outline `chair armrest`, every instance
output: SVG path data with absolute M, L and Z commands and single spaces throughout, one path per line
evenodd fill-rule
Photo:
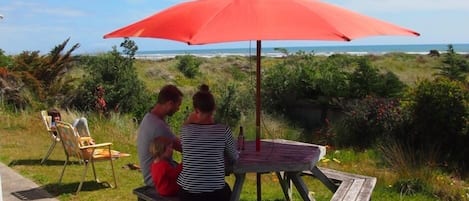
M 107 143 L 103 143 L 91 145 L 83 146 L 79 148 L 81 149 L 96 148 L 108 146 L 112 145 L 113 144 L 109 142 Z

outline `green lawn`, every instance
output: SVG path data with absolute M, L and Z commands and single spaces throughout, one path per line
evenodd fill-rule
M 65 173 L 62 185 L 57 184 L 65 157 L 62 146 L 58 144 L 45 165 L 40 165 L 40 161 L 51 143 L 50 139 L 41 121 L 39 112 L 25 112 L 17 114 L 13 114 L 0 110 L 0 131 L 1 135 L 0 142 L 0 161 L 47 189 L 52 194 L 60 200 L 136 200 L 131 190 L 142 185 L 141 173 L 124 167 L 129 163 L 138 163 L 135 142 L 137 125 L 129 118 L 125 116 L 114 116 L 110 119 L 102 120 L 93 116 L 89 117 L 89 121 L 93 138 L 98 142 L 113 142 L 113 149 L 132 154 L 131 156 L 116 160 L 114 164 L 118 182 L 118 188 L 107 188 L 105 184 L 98 184 L 93 182 L 92 171 L 88 172 L 84 186 L 79 195 L 72 194 L 77 188 L 83 167 L 76 161 L 68 166 Z M 372 196 L 373 200 L 413 200 L 418 201 L 437 200 L 432 195 L 417 194 L 413 196 L 400 197 L 399 193 L 390 190 L 389 184 L 393 179 L 393 172 L 378 167 L 373 159 L 375 153 L 371 152 L 357 153 L 350 151 L 330 151 L 324 160 L 320 162 L 320 166 L 328 167 L 350 172 L 369 175 L 378 177 L 378 183 Z M 262 200 L 283 200 L 283 194 L 275 174 L 263 174 L 262 179 Z M 311 192 L 318 201 L 331 199 L 332 194 L 318 180 L 306 177 L 306 182 Z M 240 199 L 248 201 L 256 199 L 256 187 L 255 174 L 248 174 Z M 111 169 L 108 163 L 97 163 L 98 177 L 103 181 L 112 181 Z M 65 121 L 72 121 L 78 114 L 66 114 L 62 116 Z M 228 176 L 227 181 L 231 186 L 234 181 L 234 176 Z M 298 193 L 294 190 L 294 200 L 300 200 Z M 177 154 L 176 159 L 181 157 Z

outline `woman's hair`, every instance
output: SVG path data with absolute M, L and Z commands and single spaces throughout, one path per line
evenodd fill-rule
M 195 94 L 194 94 L 192 98 L 193 100 L 193 106 L 195 109 L 199 109 L 202 112 L 207 113 L 212 112 L 215 108 L 215 102 L 214 98 L 209 89 L 208 85 L 204 84 L 203 84 L 199 87 L 199 91 Z
M 163 136 L 159 136 L 159 137 L 154 138 L 153 143 L 150 144 L 149 150 L 153 157 L 154 158 L 158 158 L 162 156 L 162 155 L 169 146 L 173 146 L 173 140 L 167 137 Z
M 210 92 L 209 87 L 208 85 L 204 84 L 203 84 L 199 86 L 199 91 L 204 92 Z

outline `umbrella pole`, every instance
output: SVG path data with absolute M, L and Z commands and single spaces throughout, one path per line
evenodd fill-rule
M 261 133 L 260 124 L 260 118 L 261 114 L 260 110 L 261 106 L 261 96 L 260 92 L 261 80 L 261 41 L 257 39 L 256 44 L 256 152 L 260 152 L 260 131 Z M 257 195 L 257 201 L 261 201 L 261 173 L 256 173 Z
M 260 152 L 260 135 L 261 131 L 260 126 L 260 119 L 261 114 L 260 110 L 261 106 L 261 96 L 260 92 L 261 84 L 261 41 L 257 39 L 256 44 L 256 152 Z

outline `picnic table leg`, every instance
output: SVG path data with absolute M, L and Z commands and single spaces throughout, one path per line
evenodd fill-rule
M 241 191 L 243 186 L 246 174 L 244 173 L 235 173 L 235 181 L 234 185 L 233 190 L 230 201 L 238 201 L 240 198 Z
M 315 199 L 309 196 L 309 192 L 307 187 L 301 177 L 300 172 L 287 172 L 287 177 L 289 177 L 291 179 L 297 190 L 303 199 L 305 201 L 314 201 Z
M 292 200 L 292 196 L 291 181 L 285 174 L 285 172 L 276 172 L 276 174 L 279 180 L 279 184 L 280 183 L 285 197 L 287 201 L 291 201 Z
M 257 193 L 257 201 L 262 201 L 261 194 L 261 173 L 256 173 Z
M 337 191 L 338 187 L 316 166 L 311 170 L 311 171 L 315 177 L 319 179 L 330 191 L 334 193 L 335 192 Z

